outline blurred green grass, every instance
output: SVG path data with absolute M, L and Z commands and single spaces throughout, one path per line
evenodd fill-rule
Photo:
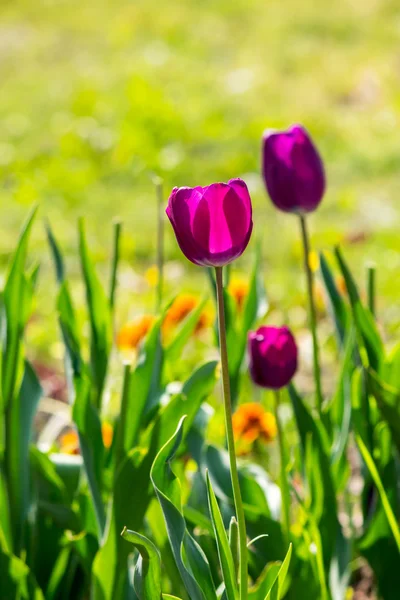
M 15 244 L 17 232 L 30 204 L 40 202 L 42 216 L 48 217 L 68 257 L 69 272 L 73 278 L 78 272 L 76 218 L 85 214 L 93 252 L 105 268 L 111 242 L 111 220 L 118 215 L 124 222 L 122 289 L 123 315 L 139 310 L 150 300 L 151 290 L 135 286 L 132 271 L 154 263 L 156 203 L 151 177 L 154 172 L 164 177 L 166 193 L 175 185 L 204 184 L 241 175 L 248 182 L 255 204 L 255 235 L 263 239 L 267 286 L 274 304 L 284 311 L 303 301 L 297 220 L 272 210 L 259 177 L 259 139 L 264 129 L 302 122 L 310 129 L 325 159 L 329 186 L 325 201 L 312 220 L 313 241 L 318 250 L 342 242 L 351 265 L 356 266 L 361 281 L 366 260 L 373 259 L 378 263 L 379 311 L 392 333 L 399 327 L 400 317 L 396 276 L 400 265 L 399 225 L 400 169 L 400 6 L 398 0 L 300 0 L 212 0 L 171 0 L 166 4 L 153 0 L 126 1 L 22 0 L 2 2 L 0 33 L 0 194 L 1 220 L 0 253 L 4 264 Z M 35 258 L 43 264 L 37 314 L 45 316 L 54 304 L 54 287 L 43 228 L 35 226 L 33 250 Z M 184 262 L 186 289 L 202 287 L 199 270 Z M 179 251 L 168 228 L 167 259 L 179 259 Z M 50 326 L 38 321 L 37 335 L 46 337 Z M 182 280 L 170 281 L 171 294 Z M 237 269 L 247 270 L 246 256 Z

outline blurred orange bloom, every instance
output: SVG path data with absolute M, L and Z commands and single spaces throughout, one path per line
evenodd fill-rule
M 113 428 L 111 424 L 106 421 L 102 423 L 102 436 L 104 447 L 108 449 L 109 448 L 111 447 L 113 439 Z
M 247 281 L 243 279 L 237 278 L 233 278 L 228 285 L 228 291 L 235 301 L 236 304 L 239 311 L 243 309 L 244 302 L 249 292 L 249 285 Z
M 136 349 L 140 343 L 144 338 L 154 323 L 155 319 L 154 315 L 145 314 L 140 316 L 139 316 L 123 326 L 118 333 L 117 338 L 117 345 L 120 350 Z
M 80 454 L 78 435 L 75 430 L 70 430 L 62 435 L 60 439 L 60 452 L 67 454 L 73 454 L 75 455 Z
M 77 430 L 71 429 L 61 436 L 59 444 L 60 444 L 60 452 L 65 454 L 69 454 L 76 455 L 80 454 L 79 440 Z M 102 437 L 105 448 L 110 448 L 112 443 L 113 437 L 113 429 L 110 423 L 103 421 L 101 431 L 102 429 Z
M 169 330 L 183 321 L 198 304 L 198 300 L 196 296 L 189 294 L 180 294 L 175 298 L 167 312 L 163 325 L 164 330 Z
M 195 329 L 195 334 L 199 333 L 211 325 L 213 318 L 211 311 L 208 309 L 204 309 L 201 313 Z
M 199 302 L 198 298 L 194 295 L 190 294 L 181 294 L 175 298 L 175 299 L 168 310 L 163 325 L 163 332 L 168 333 L 172 329 L 178 325 L 198 306 Z M 212 320 L 209 310 L 204 310 L 200 315 L 198 322 L 195 329 L 195 333 L 198 333 L 208 326 L 209 326 Z
M 257 403 L 245 403 L 239 407 L 233 416 L 233 424 L 234 434 L 236 439 L 241 439 L 249 443 L 253 443 L 257 438 L 261 438 L 263 441 L 268 442 L 272 440 L 276 437 L 277 429 L 275 417 L 272 413 L 265 411 L 261 404 Z

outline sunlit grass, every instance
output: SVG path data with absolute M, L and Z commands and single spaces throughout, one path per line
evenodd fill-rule
M 124 256 L 128 281 L 130 269 L 144 263 L 143 268 L 154 262 L 155 204 L 150 175 L 155 171 L 164 178 L 166 193 L 174 185 L 189 185 L 244 176 L 251 190 L 259 220 L 255 233 L 263 238 L 268 288 L 273 299 L 284 305 L 288 287 L 302 302 L 303 291 L 298 266 L 297 223 L 289 217 L 274 214 L 266 199 L 259 175 L 259 139 L 264 128 L 285 126 L 299 120 L 310 129 L 326 161 L 329 186 L 326 200 L 312 220 L 315 246 L 322 249 L 339 242 L 350 244 L 346 255 L 360 268 L 369 257 L 378 262 L 379 308 L 392 327 L 400 323 L 400 311 L 393 306 L 397 284 L 392 274 L 400 265 L 398 246 L 399 209 L 399 68 L 400 12 L 397 0 L 340 0 L 332 2 L 262 0 L 205 2 L 171 0 L 166 7 L 155 0 L 100 2 L 26 1 L 2 3 L 0 35 L 2 90 L 0 98 L 0 199 L 2 210 L 0 250 L 7 258 L 26 207 L 37 200 L 51 221 L 68 256 L 75 244 L 75 217 L 86 214 L 90 239 L 100 262 L 108 255 L 106 223 L 117 213 L 125 223 Z M 40 310 L 46 310 L 46 297 L 52 288 L 43 232 L 38 227 L 35 233 L 36 256 L 43 264 Z M 177 250 L 168 234 L 167 258 L 179 259 Z M 134 289 L 128 284 L 123 302 L 135 302 Z M 185 264 L 195 282 L 199 271 Z M 78 268 L 72 259 L 70 269 L 73 274 Z M 281 244 L 274 243 L 277 230 Z

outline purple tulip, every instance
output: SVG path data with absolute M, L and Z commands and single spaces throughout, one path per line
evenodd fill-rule
M 294 125 L 284 132 L 268 131 L 264 133 L 262 147 L 262 166 L 264 179 L 270 198 L 277 208 L 285 212 L 292 212 L 302 214 L 314 211 L 322 200 L 325 188 L 325 177 L 323 163 L 307 131 L 301 125 Z
M 279 389 L 287 385 L 291 380 L 297 369 L 297 348 L 295 340 L 290 330 L 286 327 L 261 326 L 256 332 L 249 332 L 248 343 L 250 358 L 250 371 L 253 381 L 259 386 L 272 389 Z
M 226 183 L 215 183 L 205 187 L 197 187 L 193 188 L 185 187 L 173 189 L 168 202 L 166 213 L 172 224 L 179 246 L 186 257 L 196 265 L 220 267 L 229 263 L 240 256 L 247 246 L 252 232 L 252 208 L 250 196 L 246 184 L 240 179 L 233 179 Z

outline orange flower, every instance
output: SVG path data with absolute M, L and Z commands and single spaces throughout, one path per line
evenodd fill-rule
M 60 451 L 65 454 L 71 454 L 75 455 L 80 454 L 79 442 L 78 435 L 76 431 L 71 429 L 60 437 Z
M 196 296 L 189 294 L 181 294 L 175 298 L 167 312 L 163 325 L 163 329 L 167 331 L 182 322 L 198 304 L 198 300 Z
M 242 439 L 251 444 L 258 438 L 262 438 L 264 442 L 268 442 L 275 438 L 277 431 L 276 421 L 274 415 L 266 410 L 258 403 L 247 403 L 240 406 L 233 416 L 233 428 L 236 439 Z
M 347 293 L 347 289 L 344 277 L 342 275 L 338 275 L 335 279 L 336 287 L 337 285 L 338 290 L 342 296 L 345 296 Z
M 235 278 L 229 282 L 228 289 L 229 294 L 233 297 L 239 311 L 243 309 L 245 298 L 247 297 L 249 290 L 249 285 L 247 281 L 239 278 L 235 279 Z
M 137 348 L 140 343 L 144 338 L 154 323 L 155 319 L 153 315 L 146 314 L 137 317 L 122 327 L 118 333 L 117 338 L 117 345 L 120 350 L 133 350 Z
M 198 305 L 199 301 L 196 296 L 189 294 L 182 294 L 177 296 L 168 310 L 163 325 L 163 333 L 167 334 L 187 317 Z M 209 310 L 205 309 L 200 315 L 194 333 L 199 333 L 211 324 L 212 318 Z
M 71 429 L 61 436 L 60 441 L 60 451 L 65 454 L 71 454 L 76 455 L 80 454 L 79 440 L 77 431 L 75 429 Z M 107 422 L 103 422 L 101 427 L 103 443 L 105 448 L 110 448 L 112 443 L 113 437 L 113 429 L 111 425 Z
M 205 310 L 201 312 L 200 316 L 195 329 L 195 333 L 198 334 L 211 325 L 212 321 L 212 314 L 210 310 L 206 309 Z
M 102 436 L 104 447 L 108 449 L 109 448 L 111 447 L 113 439 L 113 428 L 111 424 L 106 421 L 102 423 Z

